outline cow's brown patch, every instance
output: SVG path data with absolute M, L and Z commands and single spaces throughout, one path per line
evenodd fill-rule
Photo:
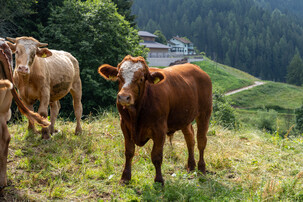
M 63 91 L 67 91 L 67 90 L 70 86 L 70 82 L 63 82 L 59 83 L 53 86 L 53 93 L 56 94 L 61 94 L 59 93 Z

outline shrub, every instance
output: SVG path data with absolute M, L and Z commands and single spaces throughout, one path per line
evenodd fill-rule
M 277 121 L 278 113 L 277 111 L 270 109 L 272 110 L 266 111 L 258 111 L 257 114 L 256 124 L 258 128 L 263 130 L 264 129 L 270 132 L 273 132 L 277 130 L 276 121 Z
M 224 94 L 221 88 L 215 87 L 213 91 L 213 112 L 212 117 L 214 122 L 217 124 L 230 129 L 234 128 L 236 125 L 236 121 L 235 110 L 231 105 L 230 101 L 228 99 Z
M 296 115 L 296 129 L 301 133 L 303 133 L 303 105 L 298 109 L 297 109 L 295 113 Z

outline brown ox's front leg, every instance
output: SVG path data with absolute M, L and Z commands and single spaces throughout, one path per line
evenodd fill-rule
M 45 90 L 42 94 L 41 92 L 41 96 L 40 105 L 38 111 L 39 114 L 43 117 L 47 118 L 48 116 L 48 108 L 49 104 L 50 96 L 49 90 Z M 50 137 L 50 133 L 49 128 L 42 128 L 42 139 L 49 139 Z
M 7 163 L 8 149 L 9 143 L 11 138 L 7 128 L 6 121 L 5 119 L 4 121 L 4 117 L 0 117 L 0 197 L 2 194 L 2 190 L 6 185 L 7 187 L 7 173 L 6 175 L 7 169 Z
M 132 159 L 134 155 L 135 151 L 135 145 L 133 141 L 131 140 L 131 136 L 129 131 L 126 127 L 121 120 L 121 128 L 123 132 L 125 143 L 125 156 L 126 160 L 123 172 L 121 179 L 121 183 L 126 183 L 131 180 L 131 169 Z
M 155 182 L 159 182 L 163 185 L 164 185 L 164 181 L 162 175 L 161 167 L 163 158 L 163 149 L 165 141 L 165 134 L 164 132 L 160 132 L 160 134 L 158 130 L 158 134 L 159 134 L 157 137 L 153 138 L 153 142 L 154 142 L 151 155 L 152 161 L 153 165 L 154 164 L 156 171 L 156 175 L 154 180 Z

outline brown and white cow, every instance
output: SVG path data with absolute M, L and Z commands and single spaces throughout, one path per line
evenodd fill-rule
M 73 98 L 73 104 L 77 123 L 75 133 L 80 133 L 82 130 L 80 123 L 82 112 L 82 105 L 81 101 L 82 93 L 82 88 L 78 61 L 69 53 L 64 51 L 52 50 L 45 48 L 40 48 L 48 45 L 49 44 L 42 43 L 31 37 L 20 37 L 16 38 L 6 38 L 15 44 L 8 43 L 10 47 L 15 54 L 15 59 L 14 82 L 18 89 L 21 98 L 30 109 L 33 110 L 33 105 L 38 99 L 40 102 L 38 112 L 42 117 L 47 117 L 48 113 L 48 107 L 50 104 L 50 112 L 51 124 L 49 128 L 42 129 L 42 139 L 49 139 L 49 133 L 55 133 L 54 127 L 55 121 L 59 112 L 60 106 L 59 100 L 70 92 Z M 36 132 L 33 122 L 29 121 L 28 129 Z
M 100 75 L 109 80 L 119 81 L 119 91 L 117 95 L 117 105 L 120 116 L 120 123 L 125 141 L 125 151 L 126 161 L 121 180 L 123 182 L 131 181 L 131 163 L 135 150 L 135 145 L 142 146 L 151 138 L 154 144 L 152 149 L 151 158 L 156 170 L 155 182 L 159 182 L 164 183 L 161 171 L 161 167 L 163 156 L 163 148 L 166 135 L 171 135 L 178 130 L 182 130 L 186 141 L 189 155 L 188 158 L 188 170 L 194 170 L 196 165 L 194 157 L 194 148 L 195 142 L 192 122 L 196 120 L 198 130 L 197 135 L 198 147 L 200 154 L 198 165 L 198 169 L 205 174 L 204 150 L 206 146 L 207 140 L 206 135 L 212 110 L 212 86 L 210 78 L 206 73 L 197 66 L 192 64 L 185 64 L 173 66 L 163 69 L 149 68 L 143 57 L 136 57 L 126 56 L 122 62 L 116 67 L 105 64 L 99 67 L 98 71 Z
M 10 108 L 13 97 L 14 98 L 20 111 L 27 116 L 30 121 L 39 123 L 42 127 L 47 127 L 51 124 L 45 119 L 38 114 L 30 111 L 24 105 L 20 99 L 12 83 L 13 77 L 10 65 L 12 56 L 11 52 L 8 46 L 5 41 L 0 38 L 0 196 L 2 193 L 3 188 L 7 185 L 6 169 L 7 171 L 7 162 L 8 148 L 10 140 L 10 135 L 7 126 L 7 122 L 10 118 L 11 114 Z

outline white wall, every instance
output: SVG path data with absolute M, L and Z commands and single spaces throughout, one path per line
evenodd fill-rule
M 177 58 L 147 58 L 148 64 L 148 66 L 152 67 L 153 66 L 169 66 L 169 64 L 178 60 L 180 60 L 184 58 L 185 57 L 181 57 Z M 202 61 L 204 59 L 188 59 L 188 62 Z

